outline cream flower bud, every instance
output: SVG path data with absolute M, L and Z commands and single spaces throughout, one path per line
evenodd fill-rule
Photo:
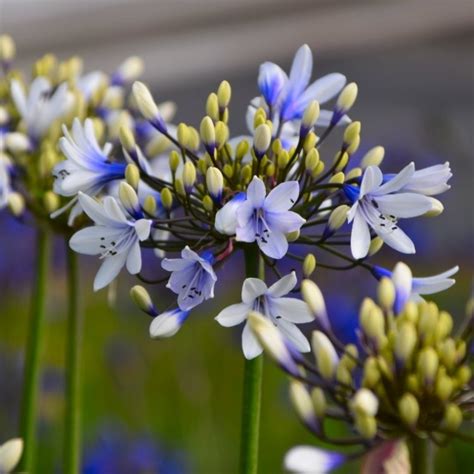
M 322 377 L 329 380 L 334 378 L 339 360 L 337 353 L 332 343 L 326 335 L 320 331 L 314 331 L 312 335 L 312 346 L 316 361 L 317 367 Z
M 346 181 L 348 181 L 352 179 L 359 178 L 362 174 L 362 170 L 360 167 L 356 167 L 347 172 L 345 177 L 346 179 Z
M 351 109 L 356 100 L 358 92 L 358 88 L 356 83 L 352 82 L 345 86 L 339 96 L 337 100 L 337 108 L 342 111 L 346 112 Z
M 320 108 L 319 104 L 316 100 L 312 100 L 306 108 L 303 115 L 302 122 L 302 131 L 304 131 L 303 135 L 306 135 L 309 131 L 315 124 L 319 116 L 320 112 Z
M 119 138 L 122 145 L 127 151 L 130 151 L 135 150 L 136 144 L 134 136 L 129 126 L 122 125 L 119 130 Z
M 15 438 L 9 440 L 0 446 L 0 473 L 5 474 L 12 472 L 15 468 L 20 460 L 23 452 L 23 448 L 24 444 L 22 438 Z
M 391 279 L 387 278 L 388 277 L 384 277 L 379 281 L 377 292 L 378 296 L 378 300 L 382 308 L 386 310 L 391 310 L 395 301 L 396 294 L 395 291 L 395 287 Z
M 384 243 L 383 239 L 377 236 L 371 240 L 369 248 L 368 255 L 371 256 L 375 255 L 382 247 Z
M 143 207 L 144 211 L 150 215 L 154 216 L 157 208 L 157 205 L 155 197 L 151 195 L 147 195 L 144 200 L 143 205 Z
M 463 420 L 463 415 L 461 409 L 457 405 L 453 403 L 449 403 L 446 407 L 443 419 L 441 424 L 443 428 L 451 432 L 455 432 L 461 424 Z
M 400 362 L 406 362 L 412 355 L 417 343 L 418 339 L 416 330 L 413 324 L 409 322 L 403 322 L 398 329 L 395 335 L 394 342 L 394 351 L 395 355 Z
M 191 190 L 195 183 L 196 179 L 196 169 L 193 163 L 189 161 L 187 161 L 184 166 L 183 173 L 183 183 L 185 187 L 186 190 Z
M 231 87 L 228 81 L 224 80 L 220 84 L 217 91 L 217 96 L 219 108 L 223 109 L 229 105 L 231 98 Z
M 355 418 L 355 425 L 356 429 L 364 438 L 368 439 L 372 439 L 376 435 L 377 431 L 377 425 L 375 417 L 366 415 L 357 415 Z
M 329 183 L 332 184 L 340 184 L 344 183 L 345 177 L 344 173 L 343 172 L 339 172 L 335 174 L 329 179 Z
M 135 190 L 139 189 L 138 188 L 139 183 L 140 179 L 140 173 L 138 167 L 133 163 L 129 163 L 126 168 L 125 171 L 125 178 L 127 183 Z
M 359 121 L 354 121 L 349 124 L 346 128 L 344 132 L 344 138 L 343 136 L 344 143 L 348 146 L 353 143 L 354 140 L 360 135 L 361 127 L 361 122 Z
M 431 347 L 427 347 L 420 351 L 418 358 L 418 364 L 417 366 L 419 375 L 425 384 L 432 385 L 436 375 L 438 369 L 439 363 L 438 355 L 435 350 Z
M 209 193 L 213 198 L 218 199 L 221 197 L 223 188 L 223 176 L 221 172 L 218 168 L 214 167 L 208 167 L 206 174 L 206 183 Z
M 431 202 L 432 206 L 430 210 L 423 215 L 426 217 L 436 217 L 441 214 L 444 210 L 444 207 L 442 203 L 437 199 L 432 197 L 428 197 Z
M 310 253 L 308 254 L 307 254 L 303 262 L 303 274 L 305 278 L 309 278 L 314 271 L 316 267 L 316 259 L 314 255 Z
M 416 398 L 413 394 L 409 393 L 405 393 L 401 398 L 398 403 L 398 408 L 400 416 L 405 423 L 412 428 L 415 427 L 419 417 L 420 409 L 419 404 Z
M 314 431 L 318 430 L 318 423 L 311 396 L 302 382 L 293 379 L 290 384 L 290 398 L 292 403 L 296 410 L 298 415 L 304 424 Z
M 5 134 L 5 145 L 7 149 L 14 153 L 19 153 L 24 152 L 29 150 L 31 145 L 28 136 L 22 133 L 18 132 L 12 132 Z
M 340 205 L 331 212 L 328 222 L 329 229 L 333 232 L 339 229 L 344 224 L 347 219 L 347 214 L 350 208 L 346 205 Z
M 8 207 L 14 216 L 19 216 L 24 212 L 25 206 L 25 202 L 23 197 L 20 193 L 14 192 L 8 194 Z
M 384 147 L 380 146 L 376 146 L 368 151 L 364 156 L 361 161 L 361 168 L 364 169 L 370 166 L 378 166 L 382 163 L 385 153 Z
M 184 123 L 180 123 L 177 128 L 177 139 L 181 147 L 186 148 L 188 145 L 189 139 L 189 135 L 188 126 Z
M 202 119 L 200 126 L 200 132 L 201 138 L 206 147 L 214 147 L 216 143 L 216 139 L 214 122 L 212 120 L 208 115 Z
M 132 214 L 140 210 L 140 206 L 139 201 L 137 194 L 132 186 L 126 182 L 122 181 L 119 186 L 119 198 L 124 207 Z
M 213 93 L 211 93 L 208 97 L 206 103 L 206 113 L 211 119 L 216 121 L 219 120 L 219 107 L 217 94 Z
M 379 403 L 378 399 L 374 393 L 370 390 L 366 388 L 360 388 L 355 394 L 349 402 L 351 409 L 354 413 L 360 413 L 369 416 L 374 416 L 377 414 Z
M 159 110 L 154 100 L 152 95 L 146 85 L 141 82 L 137 81 L 133 84 L 133 91 L 134 97 L 141 114 L 161 132 L 166 132 L 166 127 Z
M 311 397 L 315 413 L 318 418 L 321 418 L 325 416 L 327 405 L 326 398 L 324 392 L 320 387 L 315 387 L 311 392 Z
M 0 35 L 0 62 L 9 63 L 14 59 L 16 52 L 16 47 L 14 41 L 10 35 Z
M 323 295 L 321 291 L 317 285 L 313 281 L 308 279 L 303 279 L 301 286 L 301 293 L 304 300 L 308 306 L 311 312 L 315 315 L 316 319 L 322 328 L 330 331 L 330 326 L 328 318 L 327 313 L 326 307 Z
M 138 307 L 140 309 L 146 313 L 156 317 L 157 313 L 151 298 L 147 290 L 143 286 L 139 285 L 136 285 L 131 288 L 130 292 L 130 296 L 133 301 Z
M 59 196 L 55 193 L 53 191 L 49 190 L 44 194 L 43 199 L 43 204 L 45 209 L 48 214 L 52 213 L 58 209 L 60 205 L 60 200 Z
M 173 201 L 173 195 L 169 188 L 163 188 L 160 194 L 161 198 L 161 202 L 164 208 L 168 210 L 172 209 Z
M 123 82 L 129 83 L 135 80 L 142 75 L 144 68 L 144 62 L 140 57 L 136 56 L 131 56 L 124 61 L 117 69 L 116 73 Z
M 295 363 L 288 348 L 285 343 L 280 332 L 269 319 L 254 311 L 251 311 L 248 316 L 248 322 L 252 331 L 253 331 L 259 342 L 267 354 L 275 360 L 284 370 L 293 375 L 298 376 L 299 372 L 298 368 Z
M 257 156 L 261 158 L 269 148 L 271 141 L 271 131 L 270 127 L 266 124 L 261 124 L 255 129 L 254 136 L 254 149 Z

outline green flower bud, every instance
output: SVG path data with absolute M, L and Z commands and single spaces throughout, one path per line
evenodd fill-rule
M 316 259 L 314 255 L 310 253 L 308 254 L 307 254 L 303 262 L 303 275 L 305 278 L 309 278 L 314 271 L 316 267 Z
M 322 418 L 325 416 L 327 404 L 326 399 L 324 392 L 321 388 L 317 387 L 312 390 L 311 395 L 312 400 L 315 413 L 318 418 Z
M 346 173 L 346 181 L 361 177 L 362 173 L 362 171 L 360 167 L 355 167 Z
M 436 381 L 435 388 L 435 392 L 438 397 L 443 401 L 447 401 L 450 397 L 454 389 L 454 383 L 452 379 L 448 376 L 444 374 L 438 374 Z
M 404 423 L 413 428 L 415 427 L 419 417 L 420 409 L 419 404 L 416 398 L 413 394 L 409 393 L 405 393 L 399 401 L 398 404 L 398 408 L 400 416 Z
M 213 93 L 210 93 L 208 97 L 206 103 L 206 114 L 215 121 L 219 121 L 219 109 L 218 98 L 217 94 Z
M 186 195 L 186 191 L 182 180 L 180 179 L 175 179 L 174 185 L 176 190 L 177 194 L 183 197 Z
M 231 99 L 231 87 L 229 83 L 229 82 L 224 80 L 220 84 L 217 91 L 217 95 L 219 107 L 223 109 L 224 108 L 228 107 L 229 104 Z
M 215 130 L 216 142 L 218 148 L 221 149 L 227 141 L 229 137 L 229 129 L 227 125 L 223 122 L 222 121 L 218 121 L 215 126 Z
M 382 247 L 384 242 L 381 238 L 377 236 L 378 237 L 373 238 L 371 241 L 369 248 L 368 255 L 371 256 L 375 255 Z
M 177 128 L 177 139 L 181 147 L 185 148 L 188 146 L 189 136 L 188 128 L 186 124 L 184 123 L 180 123 Z
M 303 145 L 303 149 L 305 153 L 309 153 L 312 149 L 314 149 L 317 143 L 318 139 L 317 135 L 312 131 L 308 133 L 304 139 Z
M 454 432 L 459 428 L 463 420 L 463 415 L 461 410 L 455 403 L 451 403 L 446 406 L 444 415 L 443 419 L 441 423 L 442 428 L 446 429 L 447 431 Z
M 289 160 L 289 156 L 288 151 L 283 149 L 278 156 L 277 161 L 277 165 L 279 169 L 285 169 L 288 164 Z
M 137 194 L 133 188 L 126 181 L 122 181 L 119 186 L 119 197 L 121 202 L 127 210 L 131 210 L 132 211 L 136 210 L 140 208 L 139 200 Z
M 313 170 L 311 174 L 311 177 L 314 178 L 321 174 L 324 170 L 325 169 L 325 165 L 323 161 L 319 161 L 317 165 Z
M 255 129 L 254 136 L 254 149 L 257 155 L 261 157 L 265 154 L 269 147 L 271 142 L 271 130 L 269 126 L 265 123 L 260 125 Z
M 361 122 L 359 121 L 353 121 L 345 128 L 343 139 L 345 144 L 349 145 L 360 135 L 361 127 Z
M 196 169 L 193 163 L 189 161 L 187 161 L 184 166 L 183 173 L 183 182 L 185 189 L 189 192 L 193 187 L 195 183 L 196 179 Z
M 130 151 L 134 150 L 136 146 L 136 144 L 134 136 L 130 128 L 131 127 L 125 126 L 127 125 L 122 125 L 119 130 L 119 138 L 122 145 L 125 150 Z
M 134 303 L 143 311 L 148 314 L 155 316 L 157 314 L 150 296 L 148 292 L 144 287 L 139 285 L 134 285 L 130 291 L 130 295 Z
M 155 215 L 155 214 L 157 207 L 156 199 L 151 195 L 147 195 L 144 200 L 143 207 L 144 211 L 150 215 Z
M 170 168 L 172 172 L 176 172 L 177 168 L 178 168 L 181 161 L 180 157 L 177 151 L 175 150 L 174 150 L 170 152 L 169 158 L 169 162 Z
M 456 344 L 453 338 L 448 338 L 441 343 L 439 347 L 439 353 L 442 363 L 449 369 L 453 368 L 455 364 L 456 360 Z
M 368 439 L 372 439 L 376 435 L 377 431 L 377 425 L 375 417 L 371 416 L 364 415 L 358 414 L 355 418 L 355 428 L 364 438 Z
M 10 35 L 0 35 L 0 62 L 9 63 L 14 59 L 16 52 L 16 47 L 14 41 Z
M 404 363 L 411 358 L 412 355 L 418 341 L 417 333 L 413 323 L 405 322 L 400 325 L 395 335 L 394 344 L 394 353 L 398 360 Z
M 343 153 L 339 152 L 335 154 L 334 161 L 335 166 L 336 164 L 335 170 L 338 171 L 342 171 L 347 165 L 349 161 L 349 154 L 346 152 Z M 345 177 L 346 182 L 347 181 L 347 177 Z
M 173 195 L 169 188 L 163 188 L 160 193 L 161 197 L 161 202 L 164 208 L 168 210 L 172 209 L 173 201 Z
M 125 172 L 125 178 L 128 184 L 135 190 L 137 190 L 140 179 L 140 173 L 138 167 L 133 163 L 131 163 L 127 165 Z
M 154 120 L 158 117 L 161 117 L 159 110 L 149 90 L 146 85 L 141 82 L 137 81 L 133 84 L 133 92 L 136 103 L 142 115 L 148 120 Z
M 426 347 L 419 353 L 418 360 L 418 373 L 423 383 L 429 386 L 433 384 L 438 369 L 439 363 L 438 355 L 435 350 L 431 347 Z
M 248 164 L 244 166 L 243 166 L 241 170 L 241 178 L 242 184 L 246 184 L 249 183 L 252 175 L 252 169 L 250 165 Z
M 250 148 L 249 142 L 247 140 L 243 140 L 237 145 L 236 150 L 236 159 L 240 161 L 247 154 Z
M 462 365 L 456 372 L 456 380 L 459 387 L 463 387 L 468 383 L 470 382 L 472 375 L 472 371 L 469 366 L 465 365 Z
M 210 195 L 205 195 L 202 200 L 204 209 L 209 212 L 212 212 L 214 207 L 214 203 Z
M 380 379 L 380 373 L 379 366 L 377 360 L 373 357 L 368 357 L 364 363 L 364 368 L 362 385 L 365 387 L 371 388 L 375 387 L 378 383 Z
M 343 184 L 345 179 L 344 173 L 342 172 L 337 172 L 329 179 L 329 183 L 332 184 Z

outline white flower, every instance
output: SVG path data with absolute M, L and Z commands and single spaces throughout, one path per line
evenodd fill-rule
M 10 179 L 11 166 L 12 166 L 10 161 L 6 155 L 0 152 L 0 209 L 4 208 L 8 203 L 8 198 L 12 191 L 11 186 L 11 177 Z
M 149 329 L 150 337 L 155 338 L 166 338 L 175 335 L 179 330 L 189 315 L 189 311 L 185 311 L 178 309 L 174 309 L 155 316 L 152 321 Z
M 383 174 L 377 166 L 369 166 L 364 173 L 359 191 L 352 186 L 345 186 L 344 191 L 354 203 L 348 214 L 348 221 L 353 223 L 351 237 L 351 250 L 354 257 L 358 259 L 363 258 L 367 255 L 371 241 L 370 228 L 389 246 L 403 253 L 415 253 L 415 248 L 412 241 L 397 225 L 397 218 L 408 218 L 422 215 L 432 209 L 432 202 L 429 197 L 416 193 L 399 191 L 409 182 L 415 171 L 414 164 L 412 162 L 391 179 L 383 185 Z
M 314 318 L 305 302 L 297 299 L 285 297 L 296 285 L 297 281 L 294 271 L 279 280 L 269 288 L 263 281 L 257 278 L 248 278 L 244 281 L 242 289 L 242 303 L 234 304 L 221 311 L 215 319 L 224 327 L 232 327 L 246 321 L 242 335 L 242 348 L 246 359 L 253 359 L 262 353 L 262 348 L 250 327 L 247 318 L 250 311 L 257 311 L 272 321 L 289 341 L 301 352 L 307 352 L 311 350 L 306 338 L 295 324 L 311 322 Z
M 178 305 L 181 310 L 187 311 L 202 303 L 203 301 L 214 297 L 214 288 L 217 277 L 212 267 L 213 259 L 212 252 L 204 252 L 201 256 L 186 246 L 181 253 L 181 258 L 172 259 L 168 258 L 163 259 L 161 264 L 164 269 L 172 273 L 168 282 L 167 287 L 178 295 Z
M 311 446 L 297 446 L 289 450 L 285 457 L 284 462 L 285 469 L 292 473 L 309 474 L 324 474 L 341 465 L 346 459 L 344 455 L 336 452 L 334 452 Z
M 132 275 L 140 272 L 142 263 L 140 246 L 139 242 L 145 240 L 149 237 L 151 228 L 151 221 L 143 218 L 137 219 L 127 217 L 123 210 L 114 198 L 108 196 L 100 203 L 83 193 L 79 193 L 79 202 L 87 215 L 95 222 L 95 226 L 85 228 L 75 233 L 70 240 L 70 247 L 76 252 L 88 255 L 98 255 L 104 260 L 94 280 L 94 290 L 98 290 L 108 285 L 119 273 L 124 265 Z
M 7 474 L 13 471 L 18 463 L 21 457 L 23 450 L 23 440 L 19 438 L 15 438 L 5 442 L 4 444 L 0 445 L 0 474 Z
M 29 136 L 36 141 L 40 139 L 47 131 L 54 121 L 66 115 L 73 103 L 73 98 L 69 91 L 66 83 L 62 83 L 53 92 L 53 88 L 47 77 L 39 76 L 31 83 L 28 95 L 26 95 L 20 83 L 16 80 L 12 80 L 11 85 L 11 95 L 17 109 L 25 123 Z
M 408 181 L 400 190 L 400 191 L 417 193 L 429 196 L 440 194 L 450 189 L 451 186 L 446 183 L 453 176 L 448 161 L 447 163 L 432 166 L 415 171 Z M 387 175 L 383 176 L 386 180 Z

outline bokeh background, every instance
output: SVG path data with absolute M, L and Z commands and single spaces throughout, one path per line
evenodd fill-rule
M 12 34 L 17 42 L 19 64 L 28 72 L 33 60 L 49 50 L 63 58 L 76 53 L 84 57 L 86 68 L 112 71 L 127 55 L 138 54 L 146 61 L 145 81 L 153 88 L 157 100 L 173 99 L 178 105 L 177 121 L 199 124 L 207 95 L 225 78 L 233 87 L 231 130 L 236 134 L 245 131 L 244 116 L 248 100 L 256 95 L 257 65 L 269 59 L 289 68 L 295 49 L 306 41 L 315 52 L 315 76 L 338 70 L 359 84 L 360 95 L 351 117 L 362 120 L 362 150 L 378 144 L 386 146 L 385 171 L 395 171 L 414 159 L 420 167 L 449 160 L 454 173 L 451 190 L 442 197 L 446 212 L 437 219 L 420 219 L 404 224 L 415 240 L 418 254 L 405 258 L 419 276 L 433 274 L 459 263 L 458 285 L 434 298 L 461 320 L 472 286 L 473 256 L 473 190 L 474 73 L 473 50 L 474 3 L 462 0 L 365 1 L 333 0 L 239 0 L 234 2 L 211 0 L 82 0 L 0 0 L 0 31 Z M 91 287 L 98 261 L 82 259 L 81 298 L 85 319 L 83 371 L 84 447 L 84 473 L 234 473 L 239 445 L 240 404 L 243 361 L 239 346 L 240 329 L 233 331 L 219 327 L 212 319 L 224 305 L 238 301 L 242 274 L 240 258 L 228 263 L 219 276 L 216 300 L 202 307 L 172 340 L 153 341 L 148 338 L 148 319 L 130 304 L 127 291 L 133 280 L 122 275 L 112 302 L 105 291 L 94 294 Z M 19 401 L 33 260 L 33 231 L 3 214 L 0 218 L 0 441 L 17 435 Z M 42 391 L 39 429 L 41 473 L 60 472 L 62 443 L 65 336 L 64 242 L 56 241 L 49 287 L 47 341 L 43 357 Z M 283 455 L 291 445 L 313 442 L 289 407 L 286 378 L 270 362 L 265 365 L 261 441 L 261 473 L 280 473 Z M 375 286 L 369 275 L 356 270 L 342 275 L 320 270 L 314 276 L 325 291 L 333 323 L 342 338 L 353 340 L 357 307 L 363 296 L 374 292 Z M 474 468 L 473 447 L 457 442 L 437 457 L 436 472 L 471 473 Z M 400 256 L 385 249 L 377 256 L 379 263 L 391 268 Z M 172 295 L 152 289 L 159 305 L 166 306 Z M 146 271 L 151 277 L 159 271 L 158 263 L 150 254 Z M 357 466 L 348 466 L 344 471 L 353 473 Z

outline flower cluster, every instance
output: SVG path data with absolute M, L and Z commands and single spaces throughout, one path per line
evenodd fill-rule
M 142 309 L 155 318 L 150 328 L 152 337 L 167 337 L 176 333 L 194 308 L 213 296 L 219 268 L 236 252 L 255 249 L 257 259 L 281 281 L 268 288 L 263 281 L 246 280 L 242 292 L 242 304 L 228 308 L 218 315 L 217 321 L 226 327 L 244 322 L 247 310 L 260 308 L 303 351 L 309 350 L 309 344 L 295 324 L 312 321 L 306 310 L 293 312 L 298 300 L 277 299 L 297 287 L 297 274 L 283 276 L 279 266 L 285 260 L 303 261 L 303 276 L 309 276 L 317 264 L 313 252 L 303 256 L 302 248 L 342 260 L 343 264 L 337 265 L 317 256 L 318 267 L 344 270 L 354 267 L 364 267 L 377 276 L 377 267 L 366 262 L 384 243 L 403 253 L 415 253 L 414 243 L 398 226 L 398 219 L 439 214 L 444 206 L 433 196 L 449 189 L 450 169 L 448 163 L 419 170 L 411 163 L 397 174 L 384 174 L 379 167 L 384 156 L 382 146 L 370 150 L 359 164 L 354 157 L 360 143 L 361 123 L 350 119 L 347 114 L 356 100 L 357 86 L 338 73 L 329 74 L 309 85 L 312 69 L 312 53 L 306 45 L 297 50 L 289 76 L 278 65 L 267 62 L 260 67 L 258 85 L 261 95 L 250 101 L 246 121 L 252 135 L 232 137 L 229 124 L 231 88 L 226 80 L 206 100 L 206 114 L 197 128 L 185 123 L 170 125 L 164 109 L 156 104 L 148 88 L 141 81 L 133 84 L 134 102 L 145 120 L 139 123 L 122 123 L 119 132 L 121 147 L 112 148 L 97 137 L 92 122 L 75 119 L 70 133 L 66 128 L 59 144 L 66 159 L 54 167 L 54 190 L 59 194 L 71 197 L 72 217 L 84 210 L 95 225 L 79 232 L 71 240 L 71 247 L 80 253 L 99 255 L 104 261 L 94 283 L 95 290 L 108 285 L 124 266 L 143 281 L 168 282 L 166 286 L 177 296 L 176 302 L 163 311 L 157 310 L 144 287 L 134 286 L 132 297 Z M 142 276 L 140 248 L 153 248 L 163 270 L 171 273 L 169 279 L 162 275 L 152 279 Z M 260 347 L 246 326 L 243 335 L 244 354 L 250 359 L 260 353 Z M 165 156 L 163 146 L 150 146 L 143 138 L 143 130 L 151 128 L 171 150 Z M 332 153 L 326 138 L 339 127 L 345 127 L 340 146 Z M 320 104 L 335 100 L 331 110 L 320 110 Z M 336 154 L 332 160 L 320 156 L 323 151 Z M 180 258 L 169 258 L 175 252 L 181 252 Z M 342 228 L 351 225 L 350 233 Z
M 343 345 L 324 322 L 312 335 L 313 363 L 303 357 L 296 349 L 292 341 L 283 337 L 268 320 L 257 312 L 250 314 L 250 325 L 260 343 L 265 349 L 292 378 L 290 393 L 292 401 L 299 416 L 308 429 L 320 440 L 336 445 L 352 446 L 356 449 L 353 453 L 345 455 L 308 446 L 300 446 L 292 449 L 285 458 L 286 468 L 293 472 L 311 472 L 318 467 L 318 472 L 326 472 L 348 460 L 369 452 L 377 457 L 377 449 L 399 440 L 428 437 L 437 444 L 444 445 L 451 437 L 462 437 L 461 427 L 464 420 L 468 420 L 474 398 L 472 386 L 472 372 L 469 366 L 469 347 L 472 342 L 474 319 L 471 307 L 466 325 L 457 336 L 453 332 L 453 319 L 449 313 L 439 309 L 435 303 L 425 301 L 415 294 L 417 283 L 406 265 L 398 262 L 390 278 L 384 275 L 379 282 L 377 303 L 368 297 L 362 303 L 359 316 L 358 345 Z M 303 283 L 303 297 L 316 316 L 326 316 L 324 301 L 315 283 L 306 279 Z M 342 439 L 331 438 L 324 426 L 328 420 L 338 420 L 347 424 L 350 437 Z M 444 275 L 425 280 L 427 284 L 440 289 L 448 286 L 454 282 Z
M 15 216 L 27 218 L 31 216 L 44 227 L 51 227 L 57 232 L 70 235 L 72 226 L 81 225 L 76 219 L 82 210 L 78 202 L 78 194 L 81 190 L 90 196 L 98 196 L 104 189 L 108 192 L 113 182 L 124 179 L 127 162 L 125 155 L 116 152 L 120 128 L 125 124 L 140 129 L 144 145 L 160 141 L 159 134 L 140 117 L 130 95 L 130 85 L 143 71 L 143 62 L 137 57 L 131 57 L 124 61 L 113 74 L 109 75 L 101 71 L 84 72 L 81 58 L 74 57 L 61 61 L 49 53 L 35 62 L 31 80 L 27 80 L 21 72 L 13 67 L 15 48 L 10 36 L 0 36 L 3 74 L 0 78 L 0 209 L 8 207 Z M 57 217 L 72 206 L 68 221 Z

